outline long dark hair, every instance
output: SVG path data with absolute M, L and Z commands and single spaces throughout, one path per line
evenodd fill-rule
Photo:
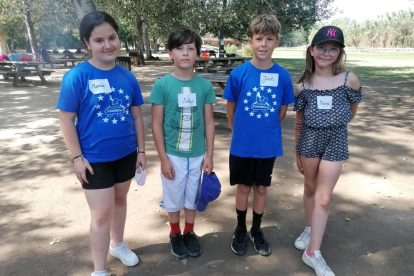
M 311 78 L 313 74 L 315 71 L 315 61 L 310 51 L 310 47 L 314 47 L 316 45 L 311 45 L 307 48 L 306 57 L 306 65 L 304 73 L 302 75 L 297 83 L 301 83 L 304 82 L 310 84 L 311 84 Z M 336 60 L 332 65 L 332 71 L 333 75 L 336 75 L 342 72 L 346 71 L 344 64 L 346 60 L 346 55 L 345 51 L 343 47 L 340 47 L 340 52 Z
M 79 27 L 80 39 L 83 43 L 85 39 L 88 42 L 91 35 L 91 33 L 95 27 L 100 25 L 103 23 L 107 23 L 111 25 L 118 34 L 118 26 L 116 22 L 113 17 L 106 13 L 104 12 L 96 11 L 87 14 L 83 17 Z

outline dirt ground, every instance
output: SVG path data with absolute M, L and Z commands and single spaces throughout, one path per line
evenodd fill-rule
M 0 79 L 0 251 L 0 275 L 90 275 L 93 268 L 88 236 L 90 215 L 82 189 L 72 171 L 70 156 L 59 131 L 56 106 L 62 76 L 69 69 L 61 68 L 47 78 L 48 83 L 43 85 L 35 77 L 13 89 L 11 82 Z M 349 126 L 350 159 L 344 163 L 343 172 L 334 192 L 329 220 L 321 250 L 327 262 L 337 275 L 414 275 L 414 223 L 413 219 L 414 199 L 414 82 L 362 80 L 364 99 L 356 118 Z M 138 78 L 146 104 L 142 108 L 145 117 L 148 165 L 146 186 L 140 188 L 133 182 L 130 188 L 125 243 L 140 256 L 140 263 L 135 267 L 128 267 L 108 255 L 108 272 L 118 275 L 315 275 L 313 271 L 300 260 L 302 252 L 294 248 L 293 243 L 305 225 L 302 207 L 303 177 L 296 171 L 294 155 L 293 111 L 291 106 L 282 125 L 285 155 L 276 160 L 272 184 L 268 191 L 268 201 L 262 225 L 272 250 L 269 256 L 263 257 L 256 254 L 250 241 L 245 256 L 237 256 L 229 249 L 235 224 L 234 188 L 230 187 L 228 175 L 228 156 L 231 134 L 226 118 L 216 113 L 215 170 L 222 184 L 222 193 L 218 200 L 209 204 L 206 211 L 197 215 L 195 230 L 199 236 L 203 251 L 202 256 L 184 261 L 173 259 L 168 242 L 169 228 L 165 211 L 159 207 L 162 199 L 159 164 L 151 133 L 149 97 L 155 74 L 173 71 L 171 66 L 154 63 L 144 67 L 134 67 L 133 72 Z M 224 109 L 225 101 L 219 97 L 216 109 Z M 251 205 L 248 211 L 248 228 L 251 223 Z M 56 237 L 61 239 L 59 243 L 50 244 Z M 293 72 L 292 79 L 297 80 L 299 75 Z

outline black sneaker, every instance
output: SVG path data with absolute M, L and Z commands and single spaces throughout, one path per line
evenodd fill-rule
M 199 243 L 194 232 L 189 232 L 183 236 L 184 238 L 184 242 L 189 256 L 196 257 L 200 255 L 201 253 L 201 248 Z
M 184 243 L 184 240 L 182 235 L 178 233 L 171 237 L 170 238 L 171 252 L 173 256 L 177 258 L 182 259 L 186 258 L 188 255 L 187 249 Z
M 250 231 L 249 233 L 249 237 L 252 242 L 253 242 L 254 246 L 255 249 L 257 253 L 263 256 L 270 254 L 270 248 L 268 243 L 261 228 L 258 229 L 258 230 L 254 232 Z
M 239 255 L 242 255 L 246 253 L 246 247 L 247 235 L 247 231 L 239 227 L 237 227 L 234 232 L 233 239 L 231 246 L 231 248 L 233 252 Z

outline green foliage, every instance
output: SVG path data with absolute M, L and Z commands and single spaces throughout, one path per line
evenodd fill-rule
M 249 45 L 245 45 L 242 50 L 243 57 L 244 56 L 249 57 L 253 57 L 253 50 Z

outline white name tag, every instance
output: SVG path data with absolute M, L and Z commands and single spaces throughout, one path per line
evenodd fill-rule
M 261 73 L 260 78 L 260 85 L 263 86 L 267 86 L 276 87 L 278 86 L 278 82 L 279 74 L 275 73 Z
M 332 109 L 332 96 L 317 96 L 317 103 L 318 109 Z
M 187 93 L 183 94 L 178 94 L 178 103 L 179 107 L 189 107 L 196 106 L 196 94 L 194 93 Z
M 89 89 L 93 94 L 110 93 L 112 92 L 109 83 L 107 79 L 97 79 L 93 80 L 89 80 Z

